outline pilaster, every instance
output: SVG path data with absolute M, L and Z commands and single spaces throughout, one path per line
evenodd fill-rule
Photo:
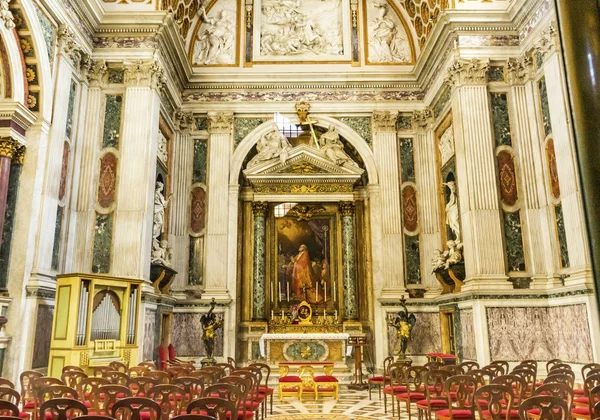
M 374 111 L 373 116 L 373 141 L 374 157 L 379 169 L 381 209 L 382 251 L 382 270 L 384 285 L 380 298 L 387 299 L 399 299 L 405 289 L 405 282 L 403 277 L 404 267 L 403 235 L 401 217 L 400 184 L 398 154 L 398 142 L 396 128 L 397 112 L 383 111 Z
M 172 288 L 178 290 L 184 289 L 188 283 L 189 261 L 189 249 L 190 243 L 189 230 L 191 217 L 190 212 L 190 188 L 192 180 L 193 160 L 193 140 L 191 136 L 195 121 L 192 113 L 177 112 L 175 116 L 176 128 L 172 151 L 173 161 L 172 185 L 173 197 L 170 209 L 169 234 L 169 241 L 173 249 L 173 269 L 178 272 Z
M 507 281 L 502 229 L 500 217 L 499 194 L 495 170 L 496 165 L 487 84 L 488 63 L 480 60 L 468 60 L 456 59 L 450 68 L 447 80 L 453 88 L 452 102 L 453 124 L 455 139 L 459 203 L 463 236 L 462 240 L 466 272 L 466 281 L 462 291 L 482 289 L 512 288 L 512 284 Z
M 163 71 L 155 60 L 126 63 L 124 67 L 125 92 L 119 166 L 120 174 L 117 186 L 117 206 L 115 212 L 113 243 L 114 252 L 111 267 L 112 275 L 149 279 L 152 242 L 152 229 L 154 210 L 154 198 L 160 102 L 159 91 L 163 82 Z
M 357 320 L 359 312 L 359 302 L 357 293 L 356 264 L 355 249 L 356 245 L 355 240 L 355 228 L 354 224 L 355 212 L 355 204 L 351 202 L 341 202 L 339 207 L 342 217 L 342 251 L 343 273 L 342 271 L 343 284 L 344 320 Z
M 266 319 L 266 250 L 266 220 L 268 208 L 268 203 L 264 202 L 254 202 L 252 207 L 254 218 L 253 270 L 252 312 L 254 320 L 262 320 Z
M 208 155 L 209 169 L 208 176 L 208 193 L 210 197 L 208 204 L 206 246 L 206 282 L 205 297 L 230 301 L 231 296 L 227 286 L 228 266 L 229 186 L 228 182 L 233 128 L 233 113 L 227 112 L 210 112 L 208 116 L 209 148 Z
M 420 242 L 422 277 L 423 284 L 428 290 L 428 296 L 440 293 L 441 289 L 437 280 L 431 269 L 434 252 L 442 247 L 442 242 L 440 230 L 440 217 L 436 150 L 434 132 L 432 125 L 433 121 L 433 112 L 428 108 L 422 111 L 414 111 L 412 118 L 412 126 L 417 131 L 414 144 L 415 154 L 415 171 L 419 194 L 418 216 L 420 231 Z

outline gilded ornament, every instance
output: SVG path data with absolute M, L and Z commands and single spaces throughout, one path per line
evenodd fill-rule
M 29 94 L 27 100 L 27 107 L 30 109 L 35 108 L 37 104 L 37 100 L 35 96 L 31 94 Z
M 298 221 L 309 220 L 316 215 L 317 215 L 326 211 L 324 207 L 320 205 L 310 206 L 302 204 L 298 204 L 285 215 L 292 217 L 296 217 Z
M 25 146 L 20 145 L 15 152 L 12 157 L 13 163 L 22 165 L 23 164 L 26 150 Z
M 24 38 L 20 38 L 20 42 L 21 48 L 24 54 L 27 54 L 31 52 L 32 50 L 32 46 L 30 42 L 26 39 Z
M 14 155 L 20 146 L 18 142 L 13 139 L 9 137 L 0 139 L 0 157 L 7 157 L 12 159 Z
M 450 86 L 456 87 L 466 85 L 483 85 L 487 84 L 487 76 L 489 68 L 489 62 L 487 61 L 476 59 L 469 60 L 461 59 L 456 59 L 448 70 L 448 75 L 446 80 Z
M 266 215 L 268 211 L 268 203 L 264 202 L 253 202 L 252 205 L 253 214 L 258 215 L 266 216 Z
M 373 131 L 386 132 L 396 132 L 396 124 L 398 113 L 389 111 L 373 111 Z
M 26 70 L 26 77 L 27 81 L 31 83 L 34 79 L 35 80 L 36 75 L 34 70 L 30 67 L 29 66 Z
M 350 216 L 354 215 L 355 211 L 355 204 L 352 202 L 340 202 L 339 207 L 340 213 L 344 216 Z
M 210 134 L 227 134 L 231 133 L 233 127 L 233 123 L 234 117 L 232 112 L 209 112 L 207 116 L 208 118 L 208 130 Z
M 298 174 L 312 174 L 321 173 L 322 171 L 321 169 L 311 164 L 307 163 L 299 163 L 291 166 L 289 170 L 289 173 Z

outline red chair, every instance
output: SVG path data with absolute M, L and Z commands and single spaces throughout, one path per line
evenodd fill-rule
M 187 414 L 193 414 L 196 412 L 201 415 L 211 417 L 217 420 L 238 420 L 237 412 L 234 404 L 227 399 L 207 397 L 198 399 L 189 404 L 187 408 Z
M 479 365 L 477 362 L 473 361 L 465 361 L 458 365 L 458 366 L 465 375 L 468 371 L 479 369 Z
M 4 400 L 0 400 L 0 415 L 3 416 L 13 416 L 17 418 L 21 417 L 20 416 L 18 405 L 8 401 Z
M 501 384 L 507 386 L 512 390 L 513 394 L 513 404 L 515 407 L 519 405 L 521 401 L 523 401 L 525 390 L 527 384 L 523 378 L 517 375 L 508 374 L 510 375 L 502 375 L 497 377 L 492 380 L 492 384 Z
M 401 362 L 395 362 L 390 365 L 388 371 L 388 376 L 384 377 L 384 385 L 383 389 L 384 403 L 384 412 L 387 413 L 387 398 L 389 394 L 392 403 L 392 418 L 395 414 L 395 395 L 406 392 L 406 386 L 404 385 L 405 379 L 405 373 L 412 363 L 403 361 Z
M 173 380 L 173 385 L 180 387 L 184 391 L 185 397 L 183 402 L 183 406 L 186 407 L 192 401 L 196 399 L 201 397 L 204 387 L 204 381 L 202 378 L 190 377 L 181 377 Z
M 385 381 L 385 377 L 388 373 L 389 367 L 394 361 L 394 356 L 390 356 L 385 358 L 383 364 L 383 375 L 374 376 L 368 379 L 369 400 L 371 397 L 371 392 L 372 386 L 376 386 L 378 389 L 378 395 L 381 400 L 381 392 Z
M 170 418 L 170 417 L 182 414 L 183 409 L 182 405 L 185 398 L 185 394 L 182 388 L 174 385 L 166 385 L 158 385 L 150 389 L 147 394 L 148 398 L 158 403 L 162 414 L 162 418 Z
M 444 385 L 444 389 L 447 396 L 448 408 L 437 411 L 435 415 L 436 419 L 443 420 L 453 420 L 457 419 L 464 420 L 466 419 L 471 420 L 475 419 L 474 410 L 474 393 L 478 384 L 473 376 L 465 375 L 457 375 L 447 379 Z M 455 398 L 451 398 L 451 393 L 455 393 Z
M 176 356 L 176 352 L 175 348 L 172 344 L 168 344 L 168 360 L 167 362 L 172 364 L 191 365 L 193 368 L 194 362 L 192 361 L 187 361 L 179 359 Z
M 166 372 L 164 371 L 160 371 L 156 370 L 158 371 L 149 371 L 144 374 L 144 377 L 148 377 L 151 378 L 160 384 L 169 384 L 171 380 L 171 376 Z
M 415 404 L 419 401 L 425 399 L 424 388 L 424 374 L 429 371 L 426 367 L 411 367 L 406 370 L 405 381 L 406 391 L 396 395 L 398 406 L 398 411 L 399 417 L 401 412 L 401 404 L 403 401 L 406 405 L 406 409 L 408 414 L 408 419 L 411 420 L 411 411 L 410 407 L 413 402 Z
M 35 399 L 33 387 L 33 380 L 44 376 L 42 373 L 35 371 L 25 371 L 20 374 L 21 395 L 21 399 L 23 406 L 23 411 L 29 413 L 33 414 L 35 420 Z
M 567 403 L 563 400 L 561 398 L 548 395 L 537 395 L 527 399 L 522 403 L 520 405 L 518 410 L 520 419 L 524 420 L 528 420 L 528 412 L 535 411 L 539 413 L 539 420 L 569 420 L 569 413 Z
M 123 363 L 118 361 L 114 361 L 108 364 L 108 366 L 114 371 L 118 371 L 119 372 L 126 373 L 128 369 L 127 365 L 126 365 Z
M 98 410 L 97 405 L 95 401 L 95 391 L 101 386 L 111 384 L 106 378 L 89 377 L 81 380 L 77 386 L 77 391 L 82 401 L 88 407 L 88 411 L 92 411 L 96 412 Z
M 267 396 L 270 400 L 270 410 L 272 415 L 273 407 L 273 400 L 274 388 L 270 387 L 268 383 L 271 372 L 270 366 L 264 363 L 254 363 L 249 366 L 260 368 L 264 379 L 264 385 L 259 385 L 259 392 L 264 395 L 266 402 Z M 265 402 L 264 407 L 263 416 L 266 417 L 267 413 L 267 407 Z
M 519 418 L 518 410 L 514 410 L 512 386 L 494 383 L 489 385 L 482 386 L 475 391 L 474 400 L 480 419 L 485 420 L 509 420 L 512 418 Z
M 130 378 L 133 377 L 140 377 L 144 376 L 145 373 L 150 371 L 151 370 L 147 367 L 143 366 L 133 366 L 135 367 L 130 367 L 127 372 L 127 373 Z
M 589 408 L 590 398 L 590 393 L 592 389 L 600 385 L 600 374 L 592 374 L 587 376 L 585 380 L 583 389 L 585 394 L 582 396 L 576 396 L 574 399 L 574 407 L 580 407 Z
M 127 381 L 129 380 L 129 376 L 125 373 L 117 371 L 105 371 L 102 375 L 103 378 L 108 379 L 111 384 L 120 385 L 126 385 Z
M 167 368 L 167 361 L 168 357 L 167 350 L 164 345 L 159 345 L 157 353 L 158 353 L 158 364 L 157 368 L 162 371 L 165 371 Z
M 215 417 L 206 415 L 190 414 L 184 414 L 172 418 L 171 420 L 215 420 Z
M 588 391 L 588 402 L 587 406 L 583 407 L 578 407 L 576 402 L 578 398 L 574 399 L 575 403 L 575 407 L 571 411 L 571 417 L 575 419 L 582 419 L 587 420 L 591 419 L 591 415 L 594 411 L 595 407 L 600 401 L 600 385 L 596 385 Z M 596 375 L 589 375 L 584 385 L 589 383 L 588 382 L 591 377 Z
M 158 403 L 148 398 L 134 397 L 128 397 L 115 402 L 112 408 L 112 417 L 117 418 L 126 418 L 129 420 L 142 420 L 142 414 L 144 414 L 144 418 L 148 418 L 152 420 L 160 420 L 161 409 Z M 122 414 L 118 415 L 120 411 Z
M 431 412 L 435 413 L 437 410 L 448 408 L 448 403 L 444 388 L 445 381 L 451 376 L 451 373 L 441 369 L 426 372 L 424 376 L 424 381 L 425 399 L 416 402 L 419 415 L 419 420 L 431 420 Z
M 80 371 L 74 370 L 63 371 L 61 378 L 64 384 L 72 388 L 76 388 L 81 380 L 88 377 L 85 373 Z
M 548 384 L 543 384 L 537 388 L 534 393 L 534 396 L 542 395 L 551 396 L 557 397 L 563 400 L 567 403 L 568 412 L 570 413 L 573 407 L 573 400 L 574 396 L 572 388 L 567 385 L 563 383 L 546 383 Z M 541 414 L 540 409 L 535 409 L 528 410 L 527 414 L 529 418 L 535 420 L 539 420 Z
M 75 399 L 69 398 L 57 398 L 55 399 L 51 399 L 43 403 L 40 408 L 40 414 L 41 418 L 53 420 L 67 420 L 76 416 L 75 414 L 77 411 L 84 415 L 85 415 L 89 412 L 83 403 Z
M 130 389 L 121 385 L 109 384 L 111 385 L 104 385 L 97 388 L 94 394 L 94 399 L 97 405 L 97 412 L 94 414 L 107 415 L 112 414 L 112 409 L 116 402 L 123 398 L 127 398 L 132 396 Z
M 137 397 L 145 397 L 148 395 L 148 391 L 153 387 L 159 385 L 159 382 L 152 378 L 147 376 L 143 376 L 141 377 L 130 377 L 126 384 L 127 387 L 131 390 L 132 396 Z

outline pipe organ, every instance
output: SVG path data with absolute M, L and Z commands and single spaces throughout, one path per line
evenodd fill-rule
M 54 314 L 49 365 L 49 376 L 60 377 L 63 367 L 67 365 L 78 365 L 90 371 L 95 366 L 107 365 L 111 362 L 117 360 L 127 364 L 137 364 L 139 346 L 137 330 L 140 304 L 142 280 L 120 278 L 97 274 L 92 275 L 74 274 L 57 275 L 56 304 Z

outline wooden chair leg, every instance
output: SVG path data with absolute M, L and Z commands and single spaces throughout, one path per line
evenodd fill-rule
M 270 413 L 272 416 L 273 412 L 273 393 L 271 393 L 270 398 Z
M 406 403 L 407 411 L 408 415 L 408 419 L 411 420 L 411 416 L 410 403 L 410 398 L 409 398 Z
M 378 396 L 380 400 L 381 398 L 382 386 L 380 383 L 378 386 Z

